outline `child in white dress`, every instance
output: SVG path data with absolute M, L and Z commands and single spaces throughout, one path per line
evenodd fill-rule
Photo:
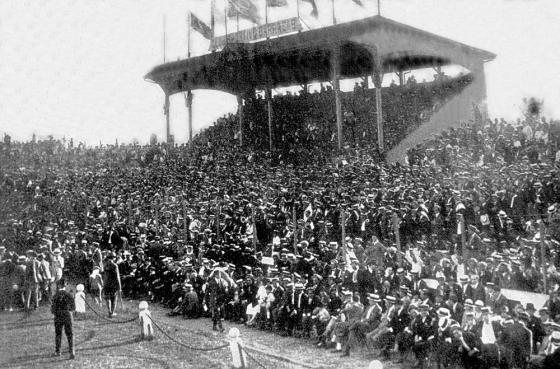
M 77 291 L 74 297 L 75 307 L 75 315 L 77 319 L 80 319 L 85 317 L 86 309 L 85 300 L 84 285 L 79 283 L 76 287 L 76 291 Z

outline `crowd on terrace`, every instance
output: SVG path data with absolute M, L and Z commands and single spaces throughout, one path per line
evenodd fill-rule
M 492 349 L 497 346 L 508 367 L 553 367 L 560 353 L 559 229 L 558 124 L 531 116 L 515 123 L 477 119 L 411 149 L 406 165 L 385 165 L 370 149 L 351 148 L 332 156 L 330 147 L 309 147 L 313 160 L 285 161 L 285 154 L 250 146 L 234 147 L 228 117 L 197 137 L 194 147 L 155 145 L 111 145 L 93 148 L 63 140 L 12 142 L 7 135 L 0 149 L 1 252 L 0 275 L 0 301 L 4 309 L 24 308 L 29 311 L 51 298 L 52 284 L 64 276 L 90 287 L 90 274 L 103 274 L 107 264 L 117 262 L 124 296 L 149 299 L 169 306 L 171 314 L 192 318 L 211 315 L 215 330 L 223 329 L 222 319 L 284 334 L 313 338 L 319 347 L 331 347 L 345 356 L 365 344 L 387 359 L 393 351 L 400 362 L 411 349 L 420 367 L 436 360 L 443 365 L 458 363 L 468 368 L 480 367 L 499 357 Z M 506 296 L 511 289 L 549 294 L 545 306 L 535 306 L 535 301 L 521 304 Z M 324 98 L 311 94 L 306 103 Z M 291 139 L 293 152 L 300 141 Z M 290 121 L 296 117 L 276 112 Z M 213 283 L 222 289 L 208 288 Z

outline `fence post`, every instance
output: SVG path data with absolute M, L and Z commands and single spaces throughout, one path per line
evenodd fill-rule
M 221 207 L 221 203 L 217 198 L 216 201 L 216 217 L 215 215 L 216 221 L 216 240 L 217 242 L 220 238 L 220 219 Z
M 295 201 L 292 208 L 293 228 L 294 226 L 293 235 L 293 244 L 294 254 L 297 255 L 298 255 L 297 244 L 297 231 L 298 233 L 297 221 L 296 216 Z
M 347 261 L 347 247 L 345 237 L 346 239 L 345 224 L 346 221 L 345 216 L 345 210 L 343 209 L 342 208 L 340 216 L 341 226 L 341 234 L 343 253 L 343 259 L 346 264 Z
M 257 238 L 255 220 L 255 209 L 254 204 L 251 204 L 251 216 L 252 232 L 253 240 L 252 238 L 253 253 L 256 253 L 257 251 Z
M 466 239 L 465 220 L 463 214 L 457 214 L 459 218 L 459 230 L 461 237 L 461 248 L 459 253 L 458 251 L 458 254 L 465 257 L 470 256 L 468 255 L 464 255 L 466 248 Z
M 400 266 L 402 262 L 401 247 L 400 237 L 399 226 L 399 219 L 397 214 L 393 213 L 392 221 L 393 225 L 393 231 L 395 236 L 395 240 L 397 251 L 397 259 Z
M 240 337 L 240 332 L 238 328 L 234 327 L 229 330 L 228 334 L 230 349 L 232 357 L 232 363 L 234 368 L 246 368 L 246 362 L 247 362 L 245 353 L 243 349 L 242 341 Z
M 541 271 L 543 278 L 543 283 L 544 289 L 543 293 L 548 294 L 547 289 L 546 266 L 546 243 L 545 238 L 546 230 L 544 221 L 541 218 L 539 225 L 540 236 L 541 256 Z

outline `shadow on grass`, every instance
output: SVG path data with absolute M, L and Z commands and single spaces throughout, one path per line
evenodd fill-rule
M 44 326 L 51 324 L 54 324 L 52 319 L 44 319 L 46 320 L 41 320 L 24 323 L 24 322 L 19 323 L 15 323 L 4 325 L 0 325 L 0 331 L 4 331 L 8 330 L 11 331 L 21 329 L 31 328 L 35 327 Z
M 52 352 L 48 353 L 40 353 L 32 355 L 26 355 L 12 358 L 4 362 L 0 362 L 0 367 L 5 368 L 15 367 L 28 364 L 24 366 L 34 366 L 38 364 L 46 364 L 60 361 L 62 357 L 52 357 Z M 93 351 L 126 346 L 138 342 L 138 338 L 135 338 L 120 342 L 84 348 L 76 349 L 76 356 Z M 92 339 L 95 335 L 95 332 L 89 331 L 85 339 L 75 346 L 81 345 Z M 42 359 L 49 359 L 47 360 L 40 360 Z

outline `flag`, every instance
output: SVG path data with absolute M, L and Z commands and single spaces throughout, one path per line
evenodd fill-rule
M 191 28 L 198 32 L 204 37 L 207 39 L 212 39 L 212 29 L 205 23 L 192 13 L 190 13 L 190 17 L 191 21 L 190 24 Z
M 360 6 L 363 6 L 363 4 L 361 0 L 352 0 L 353 2 Z
M 268 7 L 281 7 L 286 6 L 288 5 L 287 0 L 266 0 L 266 3 Z
M 312 8 L 312 10 L 311 15 L 316 18 L 318 17 L 318 10 L 317 6 L 315 2 L 315 0 L 302 0 L 311 4 Z
M 259 12 L 256 5 L 254 4 L 253 0 L 229 0 L 229 6 L 227 14 L 228 17 L 234 17 L 238 16 L 249 20 L 254 23 L 259 24 L 260 20 Z

